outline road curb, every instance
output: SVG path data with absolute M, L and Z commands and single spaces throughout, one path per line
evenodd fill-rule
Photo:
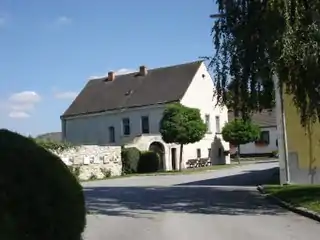
M 263 186 L 259 185 L 258 184 L 257 189 L 266 199 L 267 199 L 284 208 L 295 213 L 311 219 L 316 221 L 320 222 L 320 214 L 310 210 L 300 207 L 296 207 L 278 198 L 266 193 Z

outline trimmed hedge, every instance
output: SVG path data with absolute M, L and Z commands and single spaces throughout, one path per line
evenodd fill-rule
M 86 211 L 83 191 L 81 186 L 65 164 L 55 155 L 38 145 L 31 139 L 6 130 L 0 130 L 0 161 L 1 165 L 0 172 L 0 239 L 13 240 L 80 240 L 86 224 Z
M 160 159 L 158 154 L 152 151 L 144 151 L 146 152 L 142 152 L 139 161 L 138 168 L 138 172 L 141 173 L 148 173 L 157 172 L 159 169 Z
M 123 148 L 121 152 L 122 166 L 122 173 L 125 174 L 137 173 L 139 158 L 140 160 L 140 152 L 137 148 L 133 147 L 129 148 Z
M 28 137 L 31 139 L 37 143 L 35 144 L 37 144 L 42 147 L 48 150 L 54 151 L 57 152 L 61 152 L 75 147 L 70 143 L 62 141 L 55 141 L 46 139 L 36 138 Z

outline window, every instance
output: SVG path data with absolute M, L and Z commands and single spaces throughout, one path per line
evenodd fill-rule
M 269 131 L 261 131 L 260 136 L 260 137 L 256 142 L 256 143 L 261 144 L 266 144 L 268 145 L 270 141 Z
M 211 155 L 211 148 L 208 148 L 208 156 L 210 159 Z
M 207 133 L 210 133 L 211 131 L 210 120 L 210 116 L 211 115 L 207 114 L 205 116 L 205 122 L 207 129 Z
M 141 129 L 143 134 L 145 134 L 149 133 L 150 129 L 149 131 L 149 117 L 147 116 L 142 116 L 141 119 Z
M 130 135 L 130 119 L 128 118 L 124 118 L 123 117 L 122 122 L 123 135 Z
M 110 126 L 109 129 L 109 141 L 110 143 L 114 143 L 115 141 L 115 130 L 113 126 Z
M 197 158 L 201 158 L 201 149 L 197 149 Z
M 215 118 L 216 124 L 216 133 L 220 133 L 221 132 L 220 123 L 220 116 L 216 116 Z
M 276 145 L 278 148 L 278 139 L 276 139 Z

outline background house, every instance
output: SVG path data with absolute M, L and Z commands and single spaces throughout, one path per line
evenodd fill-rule
M 75 144 L 106 145 L 122 145 L 136 147 L 141 150 L 153 150 L 161 153 L 164 170 L 178 169 L 179 145 L 164 143 L 159 132 L 159 124 L 164 110 L 167 104 L 177 102 L 186 106 L 200 109 L 202 116 L 208 127 L 208 132 L 202 140 L 196 143 L 184 146 L 183 157 L 183 168 L 188 159 L 211 157 L 214 163 L 230 163 L 229 157 L 223 157 L 223 150 L 229 150 L 229 145 L 220 138 L 216 133 L 221 131 L 222 127 L 228 121 L 227 108 L 215 108 L 216 100 L 213 96 L 213 81 L 203 61 L 194 62 L 148 70 L 145 66 L 140 66 L 138 72 L 116 76 L 114 72 L 109 72 L 108 77 L 90 80 L 79 94 L 74 101 L 61 117 L 63 139 Z
M 254 124 L 260 126 L 261 134 L 259 141 L 246 144 L 240 146 L 240 155 L 249 157 L 254 156 L 272 156 L 278 149 L 278 140 L 277 142 L 278 135 L 276 119 L 276 113 L 275 109 L 271 110 L 263 110 L 259 112 L 252 115 L 252 120 Z M 234 116 L 232 111 L 228 111 L 228 117 L 229 121 L 234 120 Z M 231 146 L 230 148 L 233 155 L 236 151 L 236 146 Z

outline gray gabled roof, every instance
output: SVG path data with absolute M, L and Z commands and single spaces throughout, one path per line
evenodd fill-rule
M 197 61 L 178 65 L 151 69 L 149 69 L 146 76 L 140 76 L 136 73 L 132 73 L 123 75 L 115 76 L 114 81 L 106 81 L 107 77 L 99 79 L 94 79 L 89 81 L 62 116 L 62 118 L 70 116 L 82 115 L 120 109 L 144 106 L 174 102 L 181 100 L 186 91 L 203 61 Z
M 277 125 L 276 118 L 276 114 L 275 109 L 271 109 L 273 110 L 263 110 L 260 112 L 254 113 L 252 116 L 252 122 L 261 127 L 276 127 Z M 228 120 L 231 121 L 234 119 L 234 116 L 232 111 L 229 111 L 228 114 Z

